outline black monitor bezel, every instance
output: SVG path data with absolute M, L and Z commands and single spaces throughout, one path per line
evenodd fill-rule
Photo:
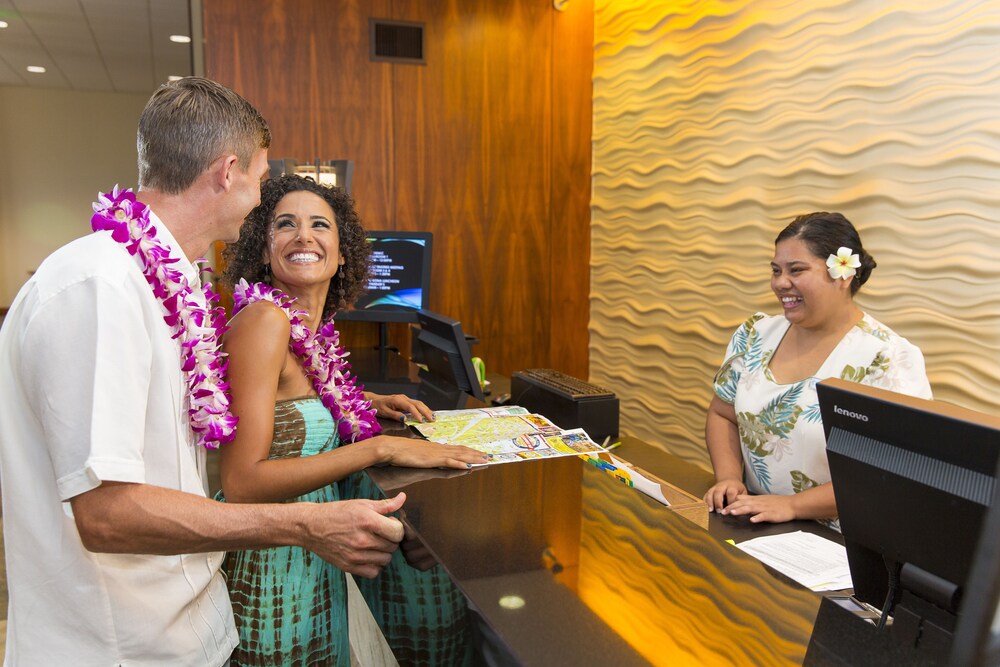
M 838 379 L 827 379 L 817 385 L 828 456 L 856 597 L 881 608 L 889 588 L 889 570 L 909 564 L 957 587 L 958 605 L 963 589 L 968 589 L 985 518 L 997 484 L 997 472 L 1000 461 L 1000 419 L 947 403 L 917 398 Z M 958 623 L 957 610 L 934 605 L 923 609 L 939 615 L 935 622 Z M 905 589 L 895 597 L 903 609 L 909 601 L 924 604 Z M 943 469 L 957 474 L 948 479 L 937 473 Z
M 957 666 L 975 664 L 1000 664 L 1000 633 L 996 629 L 1000 612 L 1000 485 L 994 492 L 994 498 L 983 524 L 982 536 L 992 536 L 992 539 L 980 539 L 970 575 L 971 580 L 976 582 L 976 586 L 969 590 L 962 601 L 960 620 L 955 630 L 949 664 Z M 995 477 L 1000 481 L 1000 462 Z
M 430 373 L 462 389 L 480 401 L 485 401 L 485 396 L 472 362 L 471 351 L 460 322 L 447 316 L 422 308 L 417 314 L 420 331 L 417 335 L 417 341 L 424 349 L 424 362 Z M 455 347 L 466 380 L 470 388 L 466 391 L 453 376 L 453 369 L 449 363 L 448 370 L 435 367 L 434 356 L 427 354 L 427 346 L 438 347 L 436 337 Z
M 409 231 L 367 230 L 366 239 L 370 242 L 374 240 L 424 240 L 421 271 L 421 308 L 379 308 L 357 309 L 353 308 L 337 311 L 334 317 L 335 321 L 353 321 L 397 323 L 416 323 L 419 310 L 428 308 L 430 300 L 431 270 L 433 255 L 433 233 L 424 231 Z

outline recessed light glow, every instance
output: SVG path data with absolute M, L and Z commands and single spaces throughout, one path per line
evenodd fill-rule
M 517 595 L 507 595 L 500 598 L 498 603 L 501 608 L 509 610 L 515 610 L 523 608 L 526 603 L 524 599 Z
M 168 38 L 173 42 L 178 43 L 190 43 L 192 39 L 188 36 L 184 35 L 172 35 Z
M 172 82 L 181 80 L 181 79 L 185 77 L 175 75 L 172 75 L 168 76 L 168 81 Z
M 27 71 L 33 73 L 46 73 L 46 68 L 42 66 L 37 66 L 31 65 L 33 66 L 27 66 Z
M 0 29 L 6 28 L 10 25 L 5 21 L 0 20 Z

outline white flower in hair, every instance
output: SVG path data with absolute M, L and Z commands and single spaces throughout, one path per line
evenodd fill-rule
M 831 253 L 827 260 L 828 271 L 832 279 L 839 279 L 847 280 L 853 277 L 856 273 L 856 269 L 862 267 L 858 254 L 853 254 L 852 249 L 847 247 L 840 247 L 835 255 Z

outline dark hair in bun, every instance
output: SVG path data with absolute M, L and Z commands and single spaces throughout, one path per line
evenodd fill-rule
M 877 266 L 876 261 L 862 246 L 859 234 L 852 223 L 840 213 L 832 212 L 814 212 L 797 217 L 779 233 L 775 240 L 775 245 L 782 241 L 798 238 L 804 241 L 814 256 L 826 260 L 831 254 L 836 255 L 840 247 L 850 248 L 853 253 L 858 255 L 861 264 L 852 280 L 850 293 L 855 294 L 867 281 L 871 273 Z

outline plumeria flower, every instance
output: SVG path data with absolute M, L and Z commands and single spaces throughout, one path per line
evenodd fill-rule
M 832 279 L 840 279 L 847 280 L 853 277 L 856 273 L 856 269 L 861 267 L 861 263 L 858 254 L 852 254 L 852 249 L 847 247 L 840 247 L 836 255 L 830 254 L 827 260 L 828 271 Z

